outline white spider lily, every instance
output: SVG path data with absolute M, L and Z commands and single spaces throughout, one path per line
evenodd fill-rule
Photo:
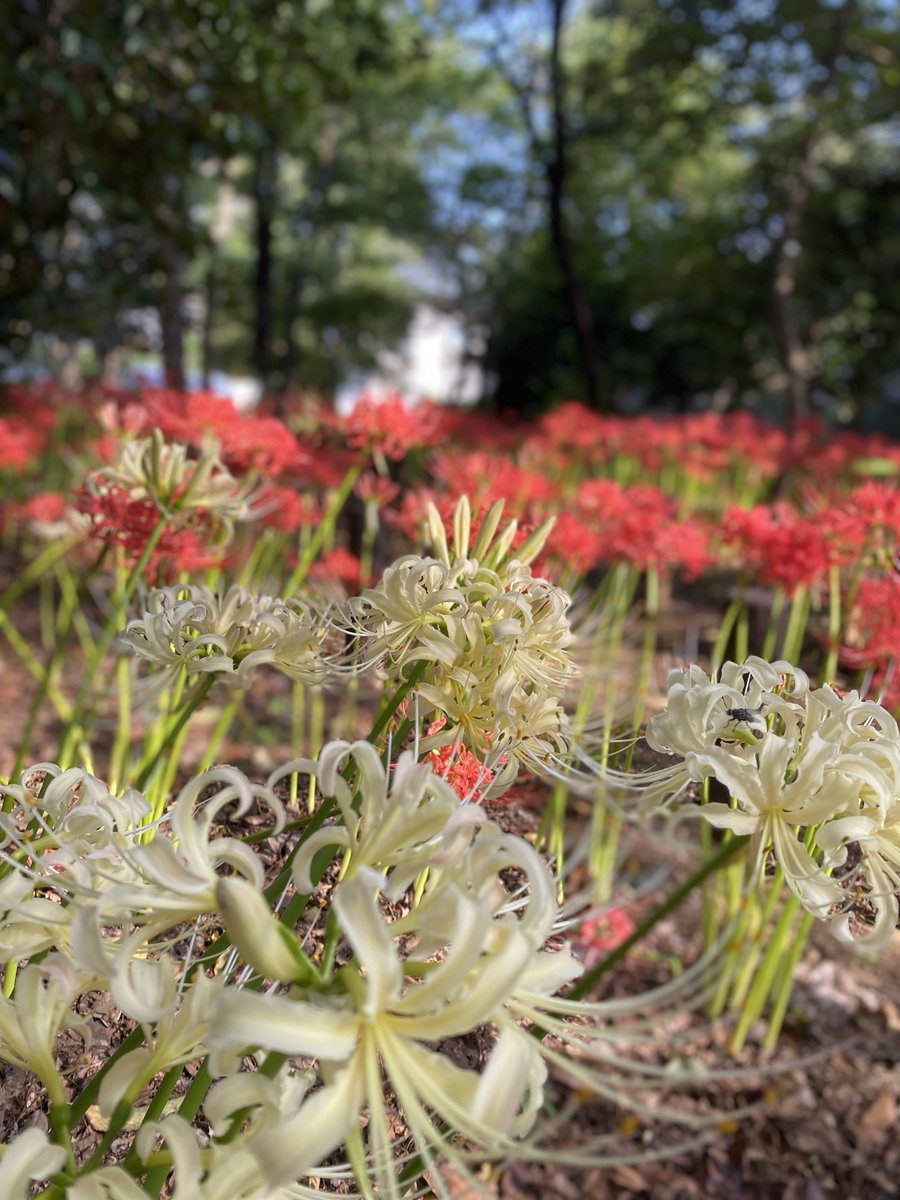
M 317 762 L 299 759 L 277 770 L 267 782 L 270 789 L 284 776 L 300 770 L 315 775 L 320 794 L 336 799 L 344 823 L 319 830 L 302 845 L 293 865 L 293 880 L 298 892 L 307 893 L 313 889 L 309 871 L 314 858 L 324 846 L 341 847 L 350 852 L 346 873 L 349 878 L 363 864 L 384 869 L 401 863 L 415 876 L 432 862 L 436 839 L 446 834 L 451 823 L 464 824 L 484 816 L 480 809 L 467 816 L 451 786 L 409 752 L 402 753 L 393 771 L 387 770 L 371 743 L 334 741 L 325 746 Z M 359 809 L 354 810 L 354 793 L 340 771 L 350 757 L 359 775 Z
M 129 622 L 119 639 L 121 646 L 152 672 L 140 682 L 141 693 L 145 698 L 175 686 L 182 671 L 189 678 L 211 675 L 244 685 L 255 667 L 267 664 L 310 686 L 324 682 L 327 672 L 322 650 L 328 631 L 327 622 L 310 605 L 298 600 L 287 601 L 233 587 L 221 596 L 199 585 L 184 585 L 176 588 L 158 588 L 149 594 L 143 615 Z
M 145 1024 L 146 1043 L 118 1057 L 102 1079 L 98 1099 L 100 1111 L 109 1117 L 124 1097 L 133 1105 L 143 1087 L 158 1074 L 179 1063 L 187 1062 L 203 1053 L 205 1040 L 212 1020 L 211 1007 L 214 996 L 225 986 L 222 976 L 211 978 L 197 971 L 188 987 L 179 994 L 177 1006 L 157 1022 L 151 1032 L 149 1023 Z
M 497 1145 L 527 1132 L 536 1114 L 545 1073 L 538 1043 L 511 1027 L 502 1035 L 483 1073 L 460 1068 L 427 1044 L 468 1033 L 495 1018 L 535 960 L 535 937 L 512 916 L 496 919 L 489 904 L 462 894 L 444 895 L 445 906 L 452 907 L 453 934 L 445 958 L 423 966 L 423 982 L 411 982 L 394 942 L 393 927 L 384 923 L 372 884 L 379 878 L 366 868 L 335 890 L 334 911 L 356 960 L 340 973 L 348 992 L 340 1004 L 231 991 L 220 996 L 210 1038 L 226 1055 L 213 1057 L 213 1067 L 250 1047 L 315 1056 L 334 1079 L 322 1092 L 340 1094 L 340 1103 L 318 1102 L 340 1114 L 323 1156 L 356 1126 L 360 1109 L 367 1106 L 373 1170 L 386 1196 L 399 1196 L 384 1108 L 382 1071 L 400 1101 L 420 1151 L 430 1162 L 446 1143 L 428 1115 L 434 1113 L 483 1146 Z M 309 1145 L 304 1105 L 291 1125 L 283 1126 L 280 1145 L 271 1146 L 284 1173 L 270 1176 L 273 1182 L 297 1178 L 293 1127 L 302 1135 L 304 1149 Z M 569 958 L 565 978 L 571 978 L 581 968 Z M 267 1159 L 268 1170 L 275 1171 L 275 1161 Z
M 817 842 L 824 852 L 828 865 L 841 866 L 847 861 L 847 848 L 852 842 L 858 849 L 861 860 L 847 881 L 851 885 L 860 879 L 865 889 L 865 897 L 874 906 L 876 915 L 873 926 L 865 933 L 853 933 L 848 912 L 840 914 L 833 921 L 834 934 L 839 940 L 857 947 L 876 951 L 884 948 L 892 938 L 900 916 L 900 803 L 888 813 L 883 825 L 870 816 L 843 817 L 829 822 L 817 833 Z
M 4 1150 L 0 1163 L 0 1194 L 7 1200 L 28 1200 L 33 1194 L 33 1182 L 45 1180 L 63 1167 L 66 1159 L 66 1152 L 62 1147 L 52 1144 L 46 1131 L 33 1127 L 24 1131 Z
M 783 727 L 796 728 L 803 711 L 801 700 L 808 688 L 807 676 L 783 660 L 774 663 L 752 656 L 742 664 L 726 661 L 716 678 L 709 676 L 696 665 L 669 673 L 667 707 L 648 721 L 645 735 L 648 745 L 655 751 L 684 759 L 688 754 L 704 752 L 722 742 L 727 742 L 731 753 L 737 757 L 752 758 L 758 738 L 765 732 L 768 720 L 777 713 Z M 677 793 L 691 779 L 687 768 L 681 763 L 648 774 L 639 781 L 643 787 L 669 794 Z M 787 694 L 787 680 L 792 684 Z
M 299 946 L 291 933 L 273 914 L 270 906 L 260 891 L 239 877 L 220 878 L 216 886 L 217 908 L 234 947 L 243 959 L 264 977 L 275 980 L 300 982 L 308 978 L 311 965 L 300 952 Z
M 471 513 L 464 497 L 455 511 L 452 555 L 437 512 L 429 512 L 429 528 L 437 557 L 406 556 L 387 568 L 380 582 L 349 604 L 348 630 L 365 642 L 364 656 L 389 676 L 402 679 L 418 666 L 417 697 L 445 719 L 444 727 L 421 742 L 423 752 L 459 741 L 498 772 L 491 789 L 498 792 L 515 779 L 520 763 L 539 773 L 557 775 L 573 757 L 568 723 L 560 700 L 575 670 L 570 652 L 573 636 L 568 617 L 569 595 L 547 581 L 533 577 L 528 565 L 550 531 L 551 521 L 516 552 L 511 551 L 516 523 L 497 533 L 503 505 L 493 507 L 470 549 Z
M 85 484 L 89 492 L 98 496 L 111 487 L 123 488 L 133 499 L 150 499 L 164 515 L 202 509 L 218 521 L 227 537 L 231 537 L 235 522 L 252 520 L 257 514 L 260 491 L 253 478 L 238 482 L 215 454 L 207 451 L 195 458 L 187 445 L 167 443 L 158 429 L 150 437 L 131 439 L 121 445 L 117 461 L 89 473 Z
M 82 981 L 70 963 L 54 955 L 43 965 L 29 964 L 18 974 L 12 999 L 0 995 L 0 1059 L 32 1072 L 40 1078 L 55 1104 L 66 1103 L 55 1061 L 55 1045 L 58 1034 L 64 1028 L 76 1031 L 87 1046 L 91 1043 L 90 1033 L 86 1020 L 71 1011 L 72 1002 L 82 987 Z
M 767 852 L 771 848 L 791 890 L 809 911 L 820 917 L 826 915 L 830 906 L 842 897 L 839 886 L 827 876 L 798 837 L 798 830 L 817 824 L 834 814 L 834 800 L 831 791 L 822 787 L 827 767 L 835 757 L 835 745 L 814 734 L 805 753 L 798 756 L 795 742 L 770 733 L 763 739 L 755 761 L 745 761 L 720 746 L 687 755 L 686 764 L 694 779 L 710 775 L 722 782 L 737 802 L 736 810 L 726 804 L 710 803 L 703 806 L 700 814 L 713 825 L 752 836 L 750 856 L 761 873 Z

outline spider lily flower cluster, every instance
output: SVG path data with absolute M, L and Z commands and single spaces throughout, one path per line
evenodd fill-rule
M 134 559 L 146 554 L 148 567 L 161 559 L 188 570 L 213 563 L 232 540 L 236 524 L 255 520 L 266 512 L 265 494 L 252 473 L 236 479 L 211 449 L 194 456 L 188 445 L 166 442 L 158 428 L 151 435 L 122 443 L 115 462 L 88 472 L 80 506 L 90 519 L 94 536 L 122 546 Z
M 148 597 L 143 615 L 129 622 L 119 639 L 121 648 L 149 669 L 141 684 L 145 693 L 157 694 L 176 685 L 183 670 L 188 679 L 211 675 L 245 685 L 256 667 L 266 664 L 309 686 L 322 684 L 329 673 L 324 649 L 330 630 L 325 616 L 309 603 L 254 594 L 235 585 L 221 595 L 199 585 L 154 589 Z
M 417 671 L 416 694 L 426 715 L 433 713 L 440 727 L 422 740 L 423 752 L 459 742 L 494 770 L 493 791 L 504 790 L 515 778 L 521 766 L 539 774 L 554 774 L 565 768 L 573 753 L 569 723 L 561 696 L 574 671 L 569 648 L 573 637 L 567 614 L 571 600 L 563 590 L 531 574 L 530 563 L 539 553 L 553 525 L 549 521 L 513 551 L 518 526 L 514 520 L 501 529 L 502 502 L 491 507 L 472 540 L 470 506 L 463 496 L 453 514 L 452 551 L 437 509 L 428 509 L 428 529 L 435 557 L 405 556 L 386 569 L 380 582 L 350 603 L 350 627 L 364 642 L 366 656 L 388 677 L 400 681 Z
M 708 802 L 696 811 L 713 826 L 751 837 L 750 856 L 759 879 L 771 855 L 800 904 L 815 917 L 830 919 L 837 938 L 876 950 L 885 946 L 900 916 L 900 737 L 896 720 L 879 704 L 852 691 L 842 695 L 827 685 L 812 689 L 805 673 L 787 663 L 751 657 L 741 664 L 725 663 L 716 680 L 696 667 L 669 675 L 668 709 L 649 721 L 645 737 L 653 750 L 679 757 L 679 764 L 646 777 L 649 787 L 676 792 L 689 781 L 718 780 L 728 790 L 732 803 Z M 867 901 L 875 915 L 868 928 L 853 919 L 854 899 Z
M 536 1129 L 549 1062 L 569 1068 L 574 1079 L 607 1095 L 647 1086 L 648 1076 L 622 1077 L 623 1056 L 609 1047 L 621 1034 L 608 1021 L 686 996 L 696 977 L 631 1003 L 587 1004 L 553 998 L 583 971 L 570 949 L 546 946 L 560 915 L 553 875 L 526 840 L 500 830 L 477 805 L 462 803 L 451 786 L 408 752 L 388 771 L 370 743 L 334 742 L 317 759 L 290 762 L 259 787 L 232 768 L 216 768 L 187 784 L 150 842 L 141 836 L 149 804 L 136 790 L 116 796 L 87 771 L 38 764 L 2 791 L 12 809 L 5 814 L 0 962 L 44 955 L 19 973 L 10 997 L 0 1002 L 0 1056 L 39 1076 L 61 1121 L 67 1103 L 53 1048 L 63 1029 L 89 1040 L 89 1025 L 73 1011 L 85 994 L 100 989 L 143 1030 L 143 1044 L 117 1057 L 98 1089 L 99 1111 L 112 1123 L 130 1113 L 142 1089 L 160 1074 L 205 1055 L 215 1080 L 203 1104 L 212 1134 L 202 1147 L 188 1122 L 177 1114 L 143 1124 L 134 1147 L 138 1163 L 146 1161 L 160 1136 L 175 1172 L 175 1196 L 203 1200 L 289 1195 L 330 1153 L 344 1146 L 360 1187 L 395 1200 L 403 1194 L 398 1172 L 410 1157 L 391 1141 L 388 1106 L 397 1104 L 425 1170 L 448 1158 L 468 1178 L 470 1156 L 506 1156 Z M 330 894 L 327 942 L 321 957 L 304 950 L 313 918 L 303 913 L 295 927 L 278 919 L 265 895 L 260 859 L 246 843 L 213 832 L 216 823 L 261 804 L 277 834 L 285 818 L 275 791 L 284 776 L 311 771 L 342 820 L 308 837 L 294 857 L 291 872 L 297 895 L 309 896 L 327 848 L 342 858 L 342 871 Z M 0 1162 L 2 1195 L 26 1200 L 31 1180 L 44 1180 L 65 1167 L 66 1149 L 36 1131 L 21 1138 Z M 113 1165 L 79 1174 L 72 1161 L 65 1197 L 137 1196 L 135 1175 Z M 194 946 L 224 927 L 230 945 L 205 960 L 169 953 L 187 934 Z M 454 1061 L 455 1042 L 480 1032 L 488 1048 L 478 1069 Z M 556 1050 L 530 1035 L 522 1022 L 554 1032 Z M 265 1069 L 257 1073 L 240 1069 L 248 1053 Z
M 132 499 L 149 499 L 164 516 L 196 510 L 214 514 L 230 531 L 234 522 L 251 519 L 255 486 L 251 477 L 238 481 L 211 450 L 192 458 L 188 445 L 166 442 L 158 428 L 150 436 L 123 442 L 116 462 L 90 473 L 87 482 L 88 491 L 96 495 L 109 488 L 120 488 Z

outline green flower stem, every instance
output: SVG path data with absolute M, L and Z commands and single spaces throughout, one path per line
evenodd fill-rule
M 724 660 L 728 643 L 739 615 L 745 604 L 743 596 L 739 596 L 730 602 L 721 621 L 714 645 L 711 654 L 710 667 L 711 673 L 716 673 Z
M 792 598 L 789 612 L 788 623 L 781 649 L 781 656 L 794 664 L 798 662 L 801 654 L 806 627 L 808 622 L 810 607 L 810 598 L 808 589 L 804 587 L 799 587 Z
M 197 773 L 201 774 L 210 768 L 213 764 L 223 741 L 231 725 L 238 707 L 238 697 L 233 695 L 222 707 L 216 722 L 206 742 L 206 747 L 197 767 Z
M 709 950 L 714 943 L 717 924 L 717 899 L 716 876 L 705 882 L 701 889 L 702 933 L 702 942 L 704 950 Z M 701 859 L 706 860 L 712 852 L 713 842 L 713 829 L 705 819 L 700 825 L 699 836 Z M 701 784 L 701 804 L 709 802 L 709 780 L 707 776 Z
M 838 664 L 838 654 L 841 637 L 842 621 L 841 586 L 840 568 L 833 564 L 829 569 L 828 598 L 828 653 L 821 674 L 821 682 L 833 684 Z
M 779 867 L 766 885 L 767 889 L 765 899 L 761 903 L 758 891 L 746 897 L 747 904 L 746 909 L 750 917 L 750 932 L 741 953 L 737 955 L 738 960 L 734 983 L 731 991 L 730 1008 L 735 1011 L 743 1007 L 746 1002 L 754 980 L 766 937 L 770 930 L 772 921 L 779 902 L 784 894 L 784 878 Z
M 0 628 L 26 669 L 38 683 L 42 684 L 49 671 L 39 660 L 6 613 L 0 610 Z M 45 688 L 45 698 L 50 700 L 62 720 L 66 720 L 71 712 L 70 703 L 53 682 L 51 673 Z
M 736 924 L 728 940 L 722 948 L 723 963 L 715 991 L 709 1005 L 709 1012 L 712 1017 L 717 1017 L 725 1010 L 734 979 L 747 948 L 748 942 L 753 935 L 753 928 L 759 911 L 754 905 L 748 904 L 738 917 Z M 715 944 L 715 928 L 707 948 L 709 949 Z
M 784 592 L 779 588 L 774 593 L 761 655 L 765 660 L 772 660 L 775 656 L 775 650 L 780 622 L 786 598 Z
M 815 920 L 813 914 L 805 911 L 798 928 L 795 932 L 792 945 L 783 966 L 782 972 L 771 995 L 775 999 L 763 1045 L 763 1049 L 774 1049 L 777 1043 L 793 990 L 795 972 L 801 956 L 805 948 Z
M 554 787 L 548 803 L 542 816 L 536 839 L 536 847 L 545 852 L 554 863 L 556 873 L 562 889 L 565 815 L 567 804 L 567 790 L 563 782 L 558 782 Z
M 66 1166 L 62 1169 L 74 1172 L 77 1168 L 71 1136 L 71 1111 L 65 1097 L 61 1079 L 57 1076 L 56 1085 L 52 1090 L 49 1112 L 49 1135 L 52 1141 L 63 1148 L 66 1153 Z
M 183 1073 L 183 1064 L 179 1063 L 169 1068 L 156 1088 L 144 1114 L 141 1123 L 156 1121 L 163 1115 L 166 1105 L 170 1098 L 171 1094 Z M 122 1164 L 122 1169 L 133 1176 L 140 1174 L 143 1164 L 133 1145 Z
M 608 805 L 605 794 L 598 797 L 593 810 L 590 847 L 591 872 L 598 900 L 606 900 L 611 890 L 611 882 L 618 850 L 621 815 L 615 808 Z M 618 564 L 609 575 L 612 581 L 608 606 L 611 616 L 612 626 L 607 640 L 596 639 L 590 662 L 594 665 L 595 651 L 606 650 L 606 661 L 616 663 L 621 645 L 624 624 L 640 575 L 623 564 Z M 615 715 L 617 689 L 614 674 L 607 686 L 604 702 L 602 729 L 602 740 L 598 762 L 604 767 L 608 762 L 611 736 Z M 565 783 L 556 785 L 564 794 Z
M 285 588 L 286 597 L 292 596 L 305 578 L 310 567 L 329 538 L 333 536 L 334 527 L 347 499 L 363 468 L 364 459 L 360 458 L 349 468 L 300 556 L 298 563 Z
M 401 680 L 394 692 L 384 698 L 377 714 L 371 730 L 366 739 L 374 744 L 386 729 L 398 708 L 422 677 L 426 664 L 421 661 L 415 665 L 407 678 Z
M 131 745 L 131 676 L 130 665 L 126 657 L 121 657 L 116 664 L 117 707 L 117 723 L 110 755 L 109 788 L 111 794 L 116 794 L 127 778 Z
M 140 772 L 135 782 L 135 787 L 139 790 L 143 790 L 154 772 L 162 756 L 169 748 L 174 746 L 179 736 L 184 730 L 190 718 L 205 698 L 215 681 L 215 674 L 209 673 L 201 680 L 180 712 L 173 725 L 166 732 L 161 746 Z
M 749 650 L 749 612 L 745 604 L 743 605 L 738 616 L 735 629 L 735 660 L 740 663 L 746 660 Z
M 568 1001 L 580 999 L 662 920 L 681 905 L 694 890 L 702 885 L 709 876 L 724 866 L 744 850 L 750 839 L 746 836 L 732 837 L 713 857 L 708 859 L 660 905 L 656 907 L 614 951 L 580 978 L 565 996 Z
M 784 963 L 791 936 L 791 928 L 801 905 L 792 892 L 785 900 L 780 917 L 773 932 L 747 998 L 741 1016 L 729 1041 L 729 1048 L 735 1055 L 742 1049 L 750 1029 L 762 1012 L 780 966 Z
M 83 610 L 83 597 L 70 572 L 66 565 L 57 563 L 54 567 L 54 573 L 62 600 L 72 615 L 72 622 L 84 652 L 88 653 L 93 641 L 90 628 Z
M 316 759 L 321 751 L 324 740 L 325 712 L 324 696 L 321 689 L 312 689 L 310 694 L 309 715 L 309 740 L 308 757 Z
M 79 727 L 91 697 L 97 673 L 105 656 L 119 632 L 122 618 L 143 576 L 145 568 L 165 529 L 168 517 L 161 516 L 154 527 L 137 561 L 131 570 L 113 610 L 97 640 L 85 666 L 82 680 L 70 718 L 65 727 L 61 738 L 58 762 L 62 768 L 72 765 L 69 760 L 75 743 L 82 734 Z

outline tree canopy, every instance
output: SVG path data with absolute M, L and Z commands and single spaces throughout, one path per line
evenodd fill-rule
M 182 384 L 186 366 L 252 371 L 272 390 L 303 387 L 332 392 L 344 376 L 398 343 L 423 295 L 457 315 L 496 405 L 532 409 L 578 394 L 600 409 L 753 405 L 781 412 L 878 413 L 900 393 L 894 350 L 900 331 L 900 15 L 887 0 L 475 0 L 412 3 L 179 0 L 117 5 L 98 0 L 21 1 L 1 52 L 7 105 L 0 149 L 0 311 L 5 367 L 55 348 L 84 351 L 97 371 L 116 350 L 159 344 L 172 382 Z

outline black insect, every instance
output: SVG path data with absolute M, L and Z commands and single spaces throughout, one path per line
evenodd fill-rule
M 767 729 L 766 719 L 761 709 L 753 709 L 742 707 L 736 707 L 726 709 L 729 718 L 736 724 L 743 724 L 758 732 L 765 733 Z
M 744 708 L 727 709 L 727 714 L 731 719 L 737 723 L 745 723 L 751 725 L 759 724 L 763 720 L 761 710 Z

